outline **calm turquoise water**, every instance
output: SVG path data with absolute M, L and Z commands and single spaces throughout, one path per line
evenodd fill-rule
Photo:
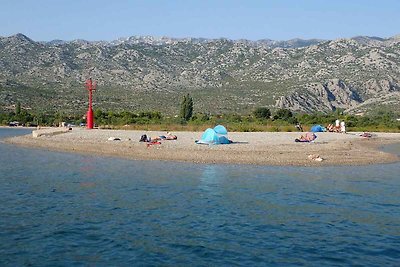
M 192 164 L 150 161 L 135 161 L 50 152 L 40 150 L 20 148 L 0 143 L 0 266 L 129 266 L 133 265 L 148 266 L 160 265 L 167 266 L 267 266 L 400 266 L 400 164 L 374 165 L 359 167 L 333 167 L 315 168 Z M 1 137 L 25 133 L 15 129 L 0 129 Z

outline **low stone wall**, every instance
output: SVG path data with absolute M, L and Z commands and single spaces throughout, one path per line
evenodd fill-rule
M 57 128 L 48 128 L 36 130 L 35 129 L 32 133 L 33 138 L 37 138 L 43 136 L 53 136 L 59 134 L 65 133 L 69 131 L 69 128 L 61 127 Z

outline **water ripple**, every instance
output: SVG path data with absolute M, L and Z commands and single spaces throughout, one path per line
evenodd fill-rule
M 400 164 L 312 168 L 199 165 L 179 163 L 130 161 L 19 148 L 0 144 L 0 204 L 0 266 L 91 266 L 166 266 L 339 266 L 396 266 L 400 261 L 400 181 L 396 175 L 400 169 Z

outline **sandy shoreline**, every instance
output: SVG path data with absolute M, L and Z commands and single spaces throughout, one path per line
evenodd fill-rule
M 112 156 L 137 160 L 161 160 L 182 161 L 200 163 L 226 163 L 239 164 L 313 166 L 344 165 L 363 165 L 377 163 L 386 163 L 400 161 L 398 156 L 380 151 L 379 147 L 386 144 L 400 142 L 400 133 L 376 133 L 375 138 L 363 139 L 355 133 L 346 134 L 328 133 L 317 133 L 318 137 L 315 143 L 295 143 L 294 139 L 299 137 L 301 133 L 295 132 L 230 132 L 228 136 L 232 140 L 237 142 L 229 145 L 199 145 L 194 142 L 201 137 L 202 132 L 175 132 L 179 140 L 162 141 L 160 145 L 153 145 L 149 147 L 144 143 L 139 143 L 140 135 L 145 134 L 152 136 L 165 135 L 165 132 L 110 130 L 88 130 L 81 128 L 76 128 L 66 133 L 35 138 L 30 135 L 8 138 L 4 142 L 21 146 L 40 148 L 48 150 L 62 151 L 98 155 Z M 324 159 L 320 162 L 309 159 L 309 155 L 318 155 Z M 121 141 L 109 141 L 108 137 L 119 137 Z

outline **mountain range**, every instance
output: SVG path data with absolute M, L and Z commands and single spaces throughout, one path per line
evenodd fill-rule
M 22 34 L 0 38 L 0 109 L 11 110 L 18 101 L 24 108 L 43 111 L 50 110 L 59 110 L 67 112 L 84 112 L 87 107 L 87 97 L 84 82 L 90 76 L 97 82 L 97 90 L 94 95 L 94 107 L 106 110 L 129 110 L 133 111 L 156 110 L 172 115 L 178 113 L 180 100 L 184 94 L 190 93 L 194 101 L 195 112 L 247 114 L 257 107 L 286 108 L 300 112 L 329 112 L 340 108 L 350 113 L 368 112 L 380 109 L 399 110 L 400 100 L 400 35 L 389 38 L 361 36 L 347 39 L 327 40 L 313 39 L 309 40 L 295 39 L 286 41 L 260 40 L 241 40 L 194 38 L 178 38 L 143 36 L 136 36 L 110 41 L 88 41 L 84 40 L 37 42 Z

